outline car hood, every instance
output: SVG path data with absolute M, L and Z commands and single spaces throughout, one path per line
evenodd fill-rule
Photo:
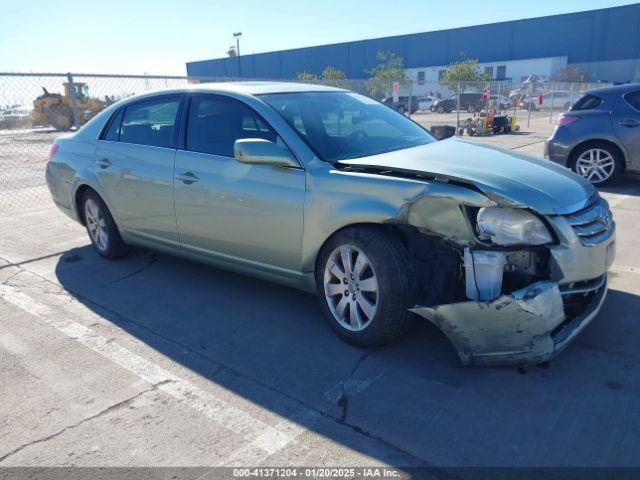
M 508 203 L 529 207 L 543 214 L 571 213 L 583 207 L 588 198 L 595 194 L 595 188 L 587 181 L 566 168 L 547 160 L 541 159 L 469 140 L 453 137 L 445 140 L 407 149 L 361 158 L 339 161 L 341 165 L 386 170 L 406 174 L 423 175 L 450 179 L 473 185 L 494 200 L 504 199 Z

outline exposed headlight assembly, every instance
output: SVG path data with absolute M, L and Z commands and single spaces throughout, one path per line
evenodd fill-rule
M 553 238 L 544 223 L 532 213 L 522 209 L 495 207 L 486 207 L 480 209 L 477 216 L 477 225 L 481 239 L 490 240 L 495 244 L 504 246 L 523 245 L 542 245 L 552 242 Z

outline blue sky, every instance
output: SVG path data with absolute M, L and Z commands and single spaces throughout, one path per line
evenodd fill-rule
M 316 0 L 311 2 L 286 0 L 242 0 L 228 1 L 182 0 L 106 0 L 0 0 L 0 71 L 38 71 L 142 74 L 143 73 L 184 75 L 186 61 L 223 57 L 233 41 L 233 32 L 242 30 L 241 53 L 245 54 L 465 26 L 636 3 L 631 1 L 585 0 L 456 0 L 448 2 L 440 0 L 370 0 L 360 1 L 338 0 Z

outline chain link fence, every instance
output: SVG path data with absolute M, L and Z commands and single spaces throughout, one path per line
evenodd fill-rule
M 44 178 L 44 171 L 51 145 L 56 137 L 79 128 L 102 110 L 118 100 L 149 91 L 182 86 L 192 83 L 225 82 L 240 79 L 170 76 L 142 76 L 35 73 L 0 73 L 0 213 L 12 212 L 16 209 L 37 207 L 49 203 L 49 197 Z M 312 82 L 343 88 L 371 97 L 406 115 L 436 133 L 441 132 L 441 127 L 448 126 L 450 131 L 464 135 L 484 135 L 493 133 L 490 119 L 507 115 L 513 131 L 533 130 L 551 133 L 555 116 L 566 110 L 585 90 L 603 84 L 559 83 L 516 84 L 507 81 L 450 83 L 407 80 L 399 82 L 371 79 L 320 79 Z

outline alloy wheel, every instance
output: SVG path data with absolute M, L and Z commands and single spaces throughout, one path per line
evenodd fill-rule
M 597 148 L 586 150 L 576 159 L 575 171 L 589 181 L 595 184 L 603 182 L 610 178 L 613 174 L 615 169 L 615 161 L 612 155 L 605 150 Z
M 325 299 L 333 316 L 342 327 L 351 331 L 360 331 L 365 329 L 374 319 L 378 307 L 379 295 L 379 286 L 376 274 L 369 259 L 364 252 L 352 245 L 341 245 L 332 252 L 327 261 L 324 273 L 324 285 Z
M 85 203 L 84 211 L 87 229 L 92 240 L 97 249 L 103 252 L 107 250 L 109 242 L 109 237 L 107 229 L 107 225 L 103 214 L 98 204 L 92 198 L 88 198 Z

